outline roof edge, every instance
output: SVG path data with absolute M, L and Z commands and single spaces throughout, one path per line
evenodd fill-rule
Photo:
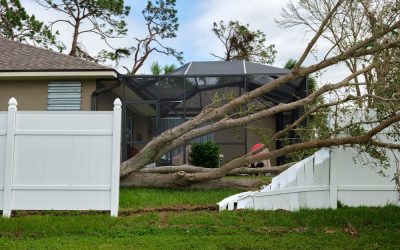
M 35 78 L 42 77 L 40 78 L 47 77 L 51 78 L 60 77 L 81 77 L 92 78 L 103 77 L 118 78 L 118 72 L 114 70 L 70 70 L 68 71 L 11 71 L 0 71 L 0 79 L 17 78 Z
M 171 74 L 165 75 L 160 75 L 142 74 L 134 75 L 124 74 L 120 74 L 123 76 L 127 76 L 135 78 L 175 78 L 182 77 L 180 78 L 187 77 L 185 78 L 202 77 L 238 77 L 265 76 L 280 76 L 288 74 L 289 72 L 287 73 L 249 73 L 243 74 L 245 73 L 226 74 L 220 73 L 222 74 L 192 74 L 182 75 L 184 74 L 178 75 Z
M 16 72 L 14 73 L 23 72 L 82 72 L 87 71 L 91 72 L 100 71 L 112 71 L 116 73 L 116 74 L 120 74 L 115 69 L 111 68 L 106 68 L 102 69 L 98 68 L 100 69 L 52 69 L 34 70 L 1 70 L 0 68 L 0 73 L 7 72 Z

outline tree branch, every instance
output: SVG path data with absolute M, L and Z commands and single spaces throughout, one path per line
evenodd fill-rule
M 309 43 L 302 55 L 293 69 L 293 71 L 295 71 L 299 70 L 304 61 L 315 44 L 316 43 L 323 32 L 325 30 L 326 26 L 336 12 L 339 7 L 343 2 L 345 0 L 339 0 L 331 11 L 327 14 L 325 19 L 324 20 L 321 24 L 319 28 L 314 36 Z

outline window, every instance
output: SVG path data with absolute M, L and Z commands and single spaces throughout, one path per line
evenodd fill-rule
M 80 82 L 50 82 L 48 85 L 48 105 L 47 109 L 50 111 L 77 111 L 81 110 L 81 96 L 82 88 Z

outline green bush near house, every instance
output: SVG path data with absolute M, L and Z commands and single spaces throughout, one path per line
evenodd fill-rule
M 200 143 L 193 143 L 191 148 L 190 159 L 191 163 L 196 166 L 204 167 L 209 168 L 215 168 L 219 166 L 219 153 L 220 155 L 219 147 L 216 143 L 211 141 L 206 141 L 208 142 Z

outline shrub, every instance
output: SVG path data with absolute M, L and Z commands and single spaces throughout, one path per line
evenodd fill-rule
M 208 142 L 200 143 L 193 143 L 191 148 L 190 159 L 191 163 L 196 166 L 204 167 L 209 168 L 215 168 L 219 166 L 219 146 L 215 143 L 211 141 L 206 141 Z

